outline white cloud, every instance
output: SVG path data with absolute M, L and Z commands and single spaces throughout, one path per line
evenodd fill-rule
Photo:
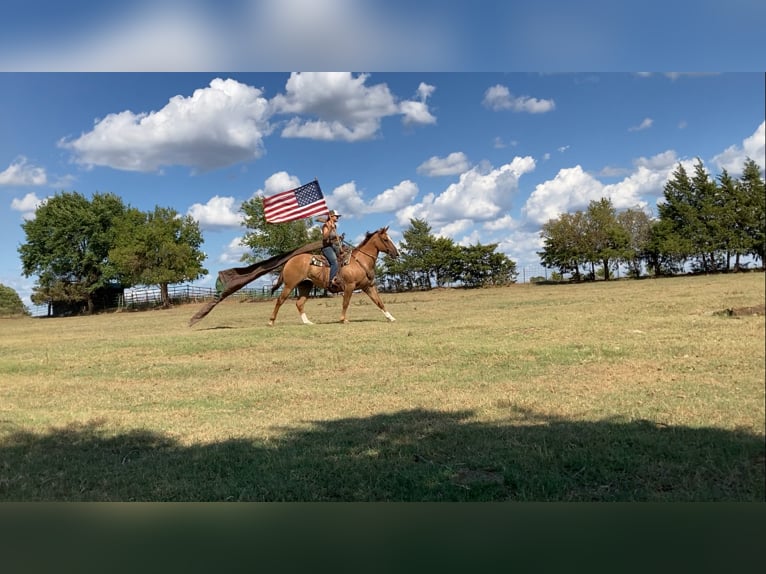
M 527 96 L 522 96 L 518 97 L 514 96 L 506 86 L 498 84 L 487 89 L 484 97 L 483 104 L 490 109 L 494 111 L 511 110 L 515 112 L 538 113 L 545 113 L 555 109 L 555 102 L 551 99 L 549 100 L 539 99 Z
M 414 101 L 410 100 L 400 103 L 400 111 L 404 116 L 402 120 L 405 125 L 416 124 L 436 124 L 436 117 L 432 115 L 428 108 L 426 101 L 435 90 L 435 86 L 421 82 L 418 87 L 417 94 L 419 101 Z
M 491 231 L 498 231 L 507 230 L 515 226 L 517 224 L 511 216 L 507 214 L 495 220 L 485 222 L 482 227 L 486 230 Z
M 757 163 L 763 171 L 766 166 L 766 153 L 765 149 L 766 135 L 766 122 L 762 122 L 756 129 L 752 135 L 744 139 L 741 145 L 732 145 L 719 154 L 713 157 L 713 163 L 721 170 L 726 169 L 731 175 L 740 175 L 745 162 L 748 157 Z
M 378 195 L 371 201 L 368 213 L 387 212 L 393 212 L 410 203 L 414 200 L 418 193 L 418 186 L 413 182 L 409 180 L 404 180 L 395 186 L 384 191 Z
M 563 213 L 586 209 L 590 201 L 598 200 L 604 197 L 609 198 L 616 209 L 634 208 L 645 209 L 649 206 L 644 198 L 648 196 L 661 196 L 665 184 L 677 165 L 678 160 L 674 151 L 669 150 L 648 158 L 642 156 L 634 160 L 634 169 L 620 181 L 613 184 L 605 185 L 578 165 L 572 168 L 561 169 L 554 178 L 537 185 L 522 210 L 526 218 L 534 224 L 541 225 Z M 610 169 L 601 171 L 601 176 L 623 175 L 625 170 Z
M 264 188 L 261 193 L 267 197 L 285 191 L 297 188 L 301 185 L 300 179 L 296 176 L 291 175 L 284 171 L 280 171 L 274 173 L 265 180 L 264 184 Z
M 653 119 L 648 117 L 643 119 L 641 123 L 637 126 L 628 127 L 628 131 L 642 131 L 649 128 L 653 125 Z
M 579 164 L 572 168 L 561 169 L 553 180 L 549 180 L 537 185 L 524 206 L 522 211 L 528 219 L 537 224 L 542 224 L 566 212 L 587 206 L 590 200 L 597 200 L 602 197 L 603 185 L 590 175 L 585 172 Z
M 175 96 L 159 111 L 147 113 L 135 113 L 129 110 L 111 114 L 97 121 L 93 130 L 73 140 L 62 139 L 58 145 L 74 152 L 76 162 L 89 166 L 106 166 L 121 170 L 151 172 L 169 165 L 182 165 L 202 169 L 212 169 L 260 157 L 263 152 L 263 138 L 270 133 L 268 101 L 262 97 L 260 90 L 233 80 L 216 78 L 206 88 L 196 89 L 191 97 Z
M 20 199 L 16 198 L 12 199 L 10 206 L 12 210 L 21 212 L 22 218 L 26 220 L 34 219 L 36 210 L 40 205 L 46 201 L 46 199 L 40 199 L 34 192 L 30 192 Z
M 355 182 L 349 182 L 335 188 L 327 200 L 329 206 L 347 216 L 361 216 L 366 214 L 394 212 L 411 203 L 418 194 L 418 186 L 410 180 L 404 180 L 393 187 L 387 189 L 373 198 L 369 203 L 365 202 L 361 193 L 357 190 Z
M 464 172 L 469 168 L 469 164 L 467 156 L 462 152 L 452 152 L 447 157 L 441 158 L 437 156 L 433 156 L 424 162 L 417 168 L 417 172 L 421 174 L 433 177 L 438 176 L 453 175 Z
M 236 203 L 234 197 L 223 197 L 216 195 L 209 200 L 206 204 L 195 203 L 188 209 L 187 214 L 199 222 L 201 228 L 206 229 L 239 228 L 244 218 L 242 214 L 238 212 L 239 207 Z
M 369 74 L 354 75 L 347 72 L 324 73 L 314 72 L 292 73 L 287 81 L 284 94 L 279 94 L 270 101 L 276 114 L 298 114 L 289 120 L 282 131 L 282 136 L 326 140 L 359 141 L 373 138 L 378 132 L 383 118 L 403 113 L 403 121 L 408 124 L 420 123 L 424 124 L 435 123 L 435 119 L 428 110 L 425 99 L 433 87 L 420 83 L 419 93 L 423 99 L 419 101 L 407 101 L 398 103 L 386 84 L 366 85 Z M 317 119 L 307 119 L 298 116 L 312 116 Z
M 47 184 L 47 175 L 45 169 L 31 165 L 27 161 L 25 157 L 21 156 L 12 163 L 4 171 L 0 172 L 0 185 L 17 186 L 41 186 Z
M 679 162 L 676 152 L 672 150 L 667 150 L 648 158 L 640 157 L 633 162 L 636 167 L 645 167 L 651 170 L 666 172 L 672 171 Z
M 241 243 L 243 236 L 239 236 L 232 239 L 226 246 L 223 252 L 219 256 L 217 260 L 219 264 L 236 266 L 237 264 L 241 264 L 243 255 L 250 253 L 250 248 Z
M 449 185 L 440 195 L 428 194 L 418 204 L 407 206 L 397 212 L 397 220 L 404 226 L 413 218 L 424 219 L 434 225 L 441 226 L 460 219 L 470 219 L 476 221 L 487 221 L 495 218 L 502 212 L 510 208 L 513 197 L 517 191 L 519 178 L 524 174 L 534 170 L 535 164 L 533 157 L 514 157 L 510 163 L 486 172 L 479 167 L 475 167 L 461 174 L 458 182 Z

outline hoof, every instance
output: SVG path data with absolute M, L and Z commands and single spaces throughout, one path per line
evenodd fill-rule
M 269 321 L 267 324 L 267 326 L 272 327 L 274 326 L 274 321 Z

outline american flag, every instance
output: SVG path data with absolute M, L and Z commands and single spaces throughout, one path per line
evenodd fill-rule
M 309 183 L 295 189 L 279 193 L 263 199 L 264 215 L 267 223 L 282 223 L 301 219 L 330 212 L 326 204 L 318 180 Z

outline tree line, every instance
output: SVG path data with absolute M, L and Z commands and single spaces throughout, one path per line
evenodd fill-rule
M 96 193 L 90 200 L 78 192 L 63 192 L 48 199 L 36 209 L 35 217 L 21 224 L 27 241 L 18 248 L 24 276 L 38 275 L 31 297 L 34 304 L 54 303 L 68 305 L 75 309 L 84 306 L 87 312 L 92 313 L 100 300 L 109 294 L 137 285 L 159 285 L 164 306 L 169 305 L 168 284 L 196 280 L 208 273 L 202 265 L 205 255 L 200 249 L 203 239 L 198 223 L 189 216 L 182 216 L 173 209 L 157 206 L 151 211 L 144 212 L 127 205 L 114 193 Z
M 630 276 L 639 277 L 644 270 L 656 276 L 679 273 L 688 263 L 694 272 L 712 272 L 741 269 L 743 258 L 750 257 L 763 263 L 766 226 L 766 193 L 760 167 L 749 157 L 745 162 L 742 175 L 736 180 L 725 169 L 713 179 L 698 158 L 691 176 L 680 162 L 663 189 L 664 200 L 658 203 L 658 218 L 652 218 L 641 209 L 628 209 L 618 213 L 607 198 L 591 202 L 586 210 L 563 214 L 543 225 L 541 232 L 544 247 L 538 254 L 546 267 L 558 270 L 559 275 L 570 274 L 575 281 L 599 275 L 608 280 L 620 264 L 626 265 Z

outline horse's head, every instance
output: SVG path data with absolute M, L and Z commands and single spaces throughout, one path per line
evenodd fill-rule
M 400 255 L 394 243 L 388 235 L 388 226 L 378 229 L 377 235 L 380 242 L 381 243 L 380 250 L 384 252 L 392 258 L 396 258 Z

